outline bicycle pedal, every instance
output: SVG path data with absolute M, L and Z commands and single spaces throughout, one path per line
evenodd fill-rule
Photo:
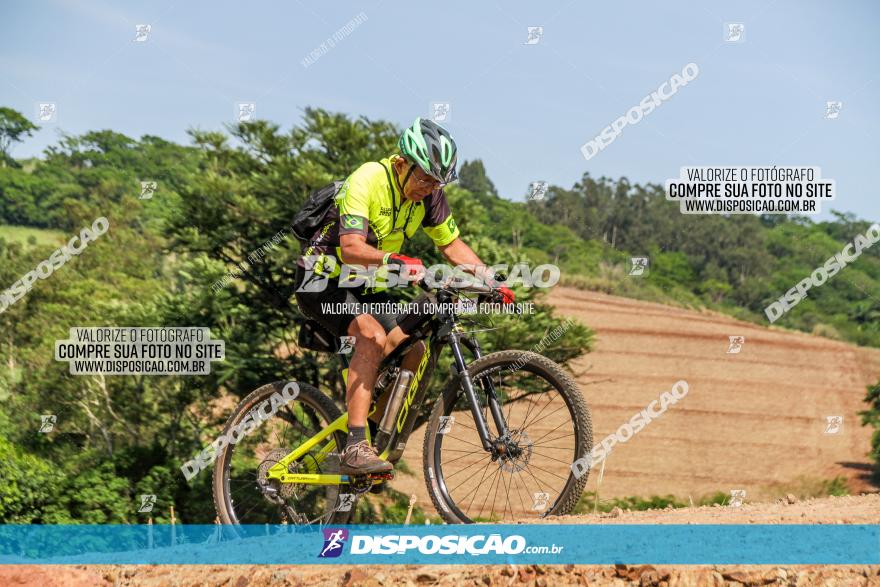
M 387 473 L 371 473 L 367 475 L 370 480 L 391 480 L 395 477 L 393 472 L 389 472 Z

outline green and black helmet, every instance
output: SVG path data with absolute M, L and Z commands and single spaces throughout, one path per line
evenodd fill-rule
M 412 126 L 404 131 L 399 140 L 399 146 L 401 154 L 411 161 L 419 165 L 425 173 L 444 184 L 452 182 L 457 179 L 456 165 L 457 161 L 457 148 L 454 140 L 446 130 L 431 120 L 424 120 L 418 117 Z

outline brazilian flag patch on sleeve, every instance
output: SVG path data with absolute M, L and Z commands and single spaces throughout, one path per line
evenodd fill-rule
M 359 216 L 347 215 L 342 215 L 342 224 L 345 229 L 350 230 L 365 230 L 364 219 Z

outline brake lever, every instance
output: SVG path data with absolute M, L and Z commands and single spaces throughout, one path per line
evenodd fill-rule
M 503 307 L 505 306 L 503 297 L 498 289 L 493 289 L 491 293 L 485 295 L 489 298 L 490 302 L 499 304 Z M 519 315 L 523 313 L 523 309 L 519 306 L 512 302 L 513 307 L 513 313 Z

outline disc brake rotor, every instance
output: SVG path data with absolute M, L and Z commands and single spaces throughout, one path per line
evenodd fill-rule
M 509 433 L 508 437 L 505 441 L 507 448 L 506 454 L 502 455 L 500 459 L 500 465 L 501 469 L 507 472 L 516 472 L 520 471 L 526 467 L 532 455 L 532 442 L 527 433 L 523 430 L 514 430 Z

